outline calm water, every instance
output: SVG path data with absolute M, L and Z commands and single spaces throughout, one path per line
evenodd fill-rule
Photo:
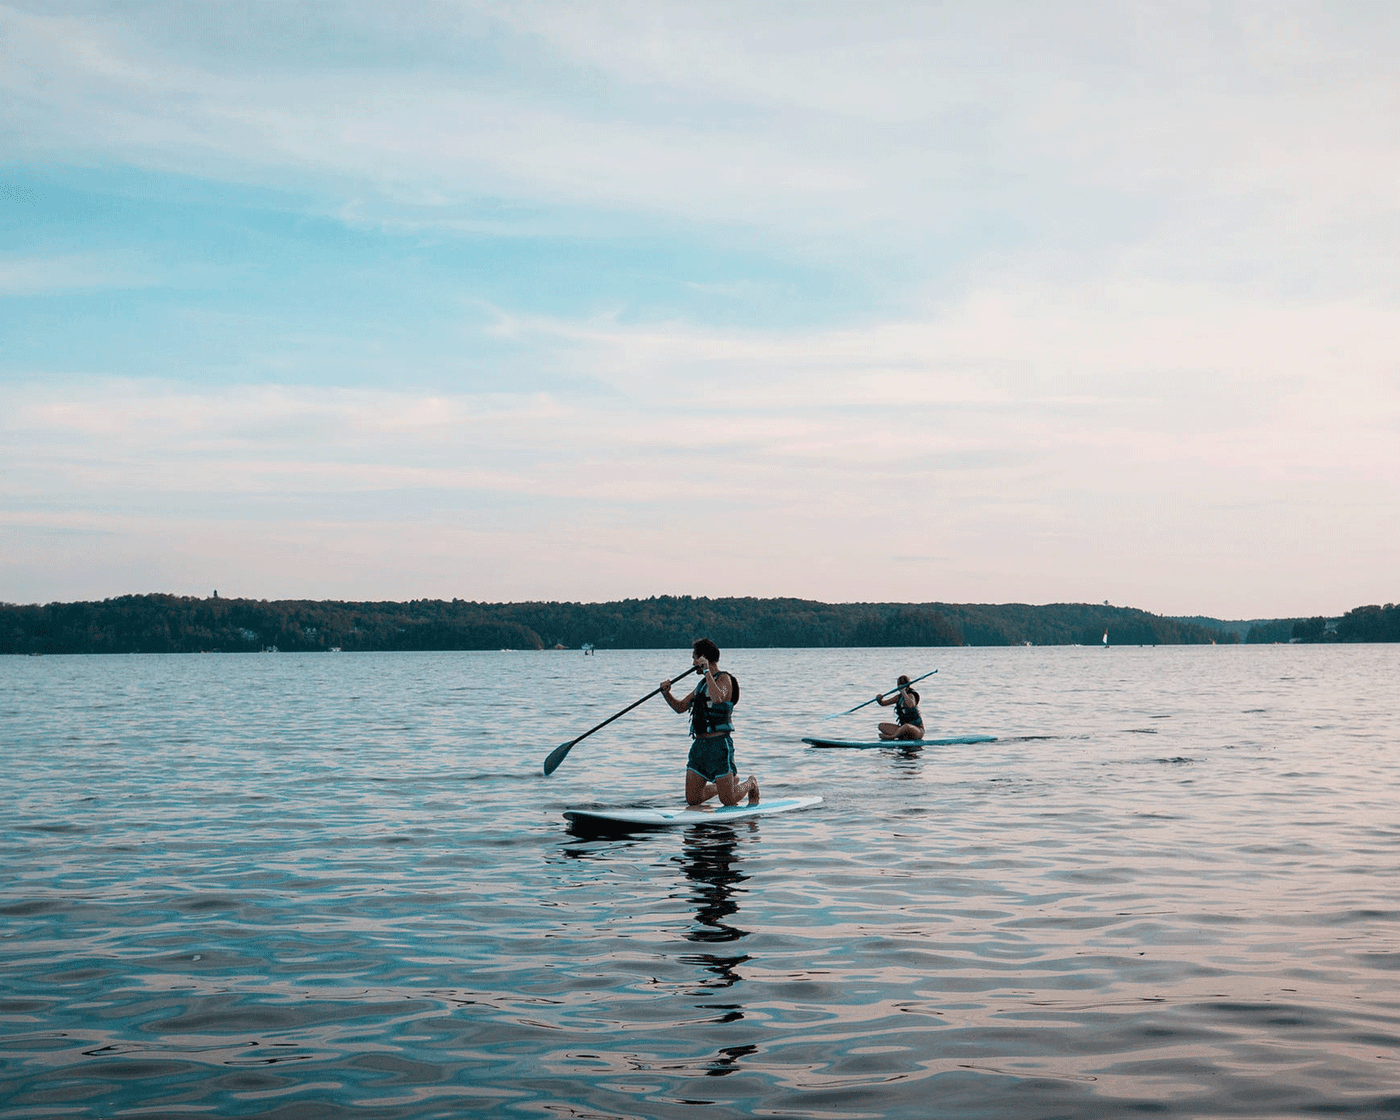
M 1400 646 L 1138 649 L 730 651 L 723 660 L 743 681 L 738 759 L 770 795 L 821 793 L 826 804 L 804 813 L 606 841 L 570 836 L 560 814 L 569 805 L 677 804 L 684 779 L 685 722 L 655 699 L 576 747 L 555 776 L 541 776 L 544 755 L 689 665 L 688 652 L 1 658 L 0 1101 L 5 1116 L 678 1117 L 874 1117 L 1367 1116 L 1400 1113 Z M 937 669 L 922 687 L 930 732 L 997 734 L 994 744 L 918 751 L 810 751 L 802 734 L 869 731 L 873 710 L 822 722 L 906 673 Z

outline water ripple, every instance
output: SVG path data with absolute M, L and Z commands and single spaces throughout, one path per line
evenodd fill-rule
M 1396 906 L 1400 719 L 1392 699 L 1400 652 L 1387 646 L 1199 649 L 735 651 L 725 655 L 746 683 L 739 765 L 762 776 L 766 796 L 819 791 L 823 807 L 785 817 L 610 840 L 571 837 L 560 814 L 572 804 L 674 804 L 685 750 L 682 720 L 647 706 L 578 747 L 551 779 L 540 773 L 542 755 L 673 671 L 676 653 L 53 658 L 0 660 L 0 735 L 22 780 L 3 786 L 0 1024 L 7 1116 L 161 1115 L 431 1117 L 476 1114 L 691 1118 L 697 1110 L 789 1117 L 898 1117 L 1365 1116 L 1400 1113 L 1399 910 Z M 941 670 L 925 702 L 932 729 L 997 735 L 993 742 L 915 751 L 806 751 L 799 739 L 846 696 L 924 662 Z M 577 701 L 522 718 L 517 681 L 527 664 L 541 693 Z

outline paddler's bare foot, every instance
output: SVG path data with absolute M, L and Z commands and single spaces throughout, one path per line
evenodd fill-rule
M 758 783 L 751 774 L 748 780 L 749 787 L 748 804 L 755 805 L 760 802 L 760 793 Z

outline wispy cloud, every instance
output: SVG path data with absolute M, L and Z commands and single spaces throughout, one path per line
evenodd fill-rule
M 0 5 L 0 139 L 7 163 L 41 184 L 0 214 L 26 240 L 0 260 L 0 313 L 22 345 L 0 356 L 7 397 L 0 419 L 0 583 L 43 587 L 56 559 L 29 529 L 101 532 L 107 551 L 70 567 L 129 576 L 170 542 L 201 571 L 231 555 L 271 593 L 303 593 L 338 556 L 340 594 L 398 592 L 457 594 L 469 569 L 476 597 L 600 597 L 670 590 L 877 598 L 1082 598 L 1235 614 L 1345 608 L 1384 590 L 1397 548 L 1400 292 L 1396 54 L 1400 21 L 1387 7 L 1323 5 L 828 6 L 758 9 L 686 5 L 64 6 Z M 128 292 L 84 305 L 80 329 L 43 303 L 48 295 Z M 46 210 L 45 180 L 73 192 Z M 133 200 L 108 214 L 93 198 Z M 265 539 L 282 542 L 281 576 Z
M 1134 587 L 1179 579 L 1183 542 L 1137 556 L 1140 541 L 1168 523 L 1225 558 L 1296 549 L 1302 524 L 1354 533 L 1397 500 L 1377 479 L 1392 477 L 1400 401 L 1388 368 L 1359 340 L 1353 353 L 1336 351 L 1337 338 L 1390 337 L 1394 319 L 1366 308 L 1340 307 L 1298 318 L 1264 306 L 1240 321 L 1191 305 L 1168 318 L 1162 292 L 1121 299 L 1112 332 L 1097 318 L 1079 323 L 1045 292 L 1025 304 L 951 308 L 945 319 L 813 333 L 727 332 L 529 319 L 513 326 L 613 394 L 462 393 L 244 386 L 199 391 L 151 382 L 25 387 L 5 423 L 4 492 L 12 507 L 85 509 L 102 526 L 122 508 L 241 520 L 255 508 L 269 527 L 298 522 L 323 509 L 339 510 L 343 528 L 402 522 L 424 538 L 488 525 L 521 547 L 542 548 L 564 536 L 576 550 L 666 556 L 675 566 L 638 562 L 594 573 L 574 591 L 594 596 L 656 590 L 655 571 L 688 573 L 704 590 L 808 594 L 914 598 L 935 572 L 942 598 L 1010 597 L 996 586 L 1024 586 L 1023 548 L 1031 548 L 1059 586 L 1084 599 L 1131 567 Z M 711 538 L 734 553 L 719 586 L 684 551 L 682 526 L 695 515 L 712 525 Z M 976 573 L 950 561 L 916 570 L 908 555 L 946 556 L 952 543 L 984 557 Z M 507 567 L 490 589 L 497 596 L 526 594 Z M 836 579 L 818 557 L 844 556 L 858 576 Z M 1006 552 L 987 554 L 988 540 L 1006 541 Z M 654 539 L 669 524 L 677 541 Z
M 948 252 L 972 223 L 1004 222 L 1002 233 L 1058 254 L 1151 256 L 1183 268 L 1182 245 L 1208 249 L 1211 262 L 1285 261 L 1300 235 L 1358 237 L 1379 221 L 1395 235 L 1394 89 L 1383 63 L 1400 43 L 1400 29 L 1379 10 L 1298 5 L 1279 13 L 1242 5 L 1213 16 L 1202 9 L 1144 5 L 1077 8 L 1078 18 L 1024 9 L 918 12 L 871 7 L 763 14 L 684 6 L 566 8 L 526 5 L 420 10 L 392 31 L 367 10 L 348 9 L 326 40 L 352 47 L 274 51 L 252 32 L 182 24 L 190 13 L 156 6 L 135 15 L 105 8 L 83 19 L 7 11 L 9 136 L 32 153 L 107 158 L 235 180 L 312 184 L 341 198 L 336 210 L 364 217 L 506 230 L 539 224 L 541 209 L 570 208 L 572 230 L 616 229 L 644 217 L 758 231 L 796 251 L 848 251 L 852 238 L 882 252 Z M 187 36 L 157 33 L 163 11 Z M 501 65 L 449 65 L 498 53 Z M 426 64 L 412 50 L 436 41 Z
M 140 263 L 117 254 L 87 253 L 70 253 L 17 255 L 0 253 L 0 296 L 49 295 L 74 291 L 152 287 L 160 282 L 154 271 L 142 267 Z

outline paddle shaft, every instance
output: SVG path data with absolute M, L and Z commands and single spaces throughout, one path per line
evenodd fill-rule
M 899 686 L 887 693 L 882 693 L 878 696 L 855 706 L 841 713 L 826 717 L 828 719 L 843 715 L 850 714 L 892 693 L 897 692 L 933 675 L 939 671 L 936 669 L 910 681 L 905 685 Z
M 659 687 L 572 740 L 561 744 L 548 755 L 543 766 L 543 772 L 547 776 L 553 773 L 576 744 L 663 691 L 665 691 Z M 692 666 L 667 682 L 671 684 L 697 671 L 696 667 Z

